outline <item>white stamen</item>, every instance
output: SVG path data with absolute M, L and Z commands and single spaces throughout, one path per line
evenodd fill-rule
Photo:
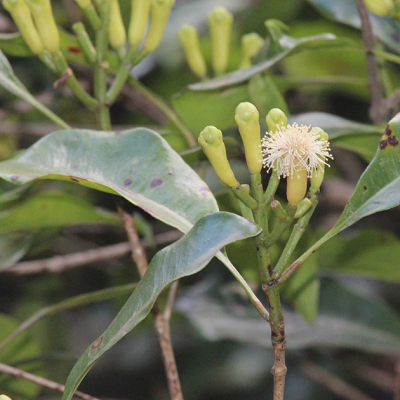
M 308 177 L 311 177 L 318 167 L 324 164 L 327 165 L 326 158 L 333 158 L 330 152 L 329 141 L 321 139 L 319 135 L 311 131 L 311 126 L 294 124 L 280 127 L 276 133 L 268 132 L 262 140 L 263 154 L 264 155 L 263 162 L 268 171 L 272 169 L 277 171 L 278 175 L 283 177 L 292 176 L 302 170 L 306 170 Z

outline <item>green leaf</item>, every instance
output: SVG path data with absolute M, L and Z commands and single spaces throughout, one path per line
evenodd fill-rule
M 391 233 L 374 229 L 370 229 L 348 236 L 338 236 L 330 240 L 329 246 L 325 246 L 320 249 L 318 253 L 318 259 L 320 265 L 326 272 L 362 276 L 370 278 L 385 280 L 391 282 L 400 282 L 400 270 L 398 261 L 400 258 L 400 242 L 398 238 Z
M 250 100 L 257 108 L 261 116 L 266 116 L 272 108 L 278 108 L 282 110 L 285 114 L 289 114 L 286 102 L 275 84 L 274 80 L 270 76 L 263 77 L 259 74 L 258 74 L 249 79 L 248 88 Z
M 247 69 L 237 71 L 207 81 L 189 85 L 189 89 L 194 91 L 201 90 L 211 90 L 228 86 L 243 82 L 255 75 L 267 70 L 277 64 L 284 58 L 302 51 L 318 50 L 322 48 L 348 46 L 352 42 L 345 39 L 341 39 L 332 34 L 327 33 L 319 35 L 295 39 L 287 35 L 283 35 L 279 41 L 279 45 L 283 50 L 272 57 L 253 66 Z
M 400 148 L 399 144 L 400 132 L 400 112 L 390 121 L 381 139 L 378 150 L 374 158 L 362 175 L 342 214 L 332 229 L 319 240 L 306 252 L 294 262 L 296 263 L 302 263 L 324 243 L 337 234 L 355 223 L 366 216 L 398 206 L 400 203 Z
M 0 50 L 11 56 L 32 56 L 34 55 L 28 47 L 19 32 L 10 34 L 8 33 L 4 33 L 0 34 Z
M 36 323 L 41 320 L 69 309 L 107 300 L 117 296 L 130 294 L 138 284 L 133 282 L 133 284 L 129 284 L 105 289 L 73 297 L 47 307 L 41 309 L 23 322 L 11 333 L 7 337 L 3 337 L 0 343 L 0 350 L 9 345 L 8 344 Z
M 75 182 L 88 187 L 120 195 L 162 221 L 183 231 L 187 232 L 195 222 L 203 216 L 218 210 L 216 202 L 208 187 L 198 176 L 170 147 L 157 133 L 143 127 L 116 134 L 107 132 L 79 130 L 58 131 L 41 139 L 25 152 L 10 160 L 0 163 L 0 176 L 7 180 L 20 184 L 36 179 L 59 179 Z
M 94 223 L 120 224 L 120 220 L 117 215 L 106 211 L 94 208 L 92 205 L 83 200 L 67 194 L 52 192 L 46 192 L 37 194 L 17 205 L 0 213 L 0 231 L 23 230 L 33 230 L 46 227 L 62 227 L 67 225 L 85 223 L 83 224 Z
M 382 127 L 378 126 L 364 124 L 352 121 L 332 114 L 320 112 L 311 112 L 300 114 L 289 117 L 289 123 L 293 124 L 295 122 L 299 124 L 310 125 L 324 129 L 329 135 L 329 140 L 336 139 L 340 137 L 351 135 L 365 135 L 369 134 L 372 135 L 377 134 L 381 135 L 382 131 Z
M 26 101 L 41 112 L 52 121 L 59 126 L 63 128 L 69 128 L 69 126 L 55 114 L 49 109 L 35 99 L 29 92 L 22 83 L 15 75 L 10 64 L 4 55 L 0 50 L 0 85 L 6 90 L 10 92 L 20 98 Z
M 333 1 L 329 0 L 308 0 L 324 17 L 356 28 L 360 29 L 361 23 L 357 8 L 353 0 L 337 0 Z M 372 25 L 374 35 L 377 37 L 391 49 L 398 53 L 400 52 L 399 40 L 400 34 L 400 28 L 392 18 L 380 17 L 370 12 L 369 15 Z
M 183 121 L 197 137 L 207 125 L 213 125 L 222 130 L 235 125 L 234 117 L 236 108 L 239 103 L 245 101 L 250 101 L 247 86 L 242 85 L 237 87 L 227 89 L 222 91 L 218 90 L 210 91 L 197 92 L 186 90 L 181 92 L 173 98 L 172 102 L 176 111 Z
M 37 361 L 31 362 L 40 355 L 39 344 L 35 341 L 25 332 L 11 344 L 0 351 L 0 358 L 2 363 L 22 368 L 24 371 L 36 374 L 40 373 L 42 369 L 40 365 Z M 0 380 L 1 392 L 6 394 L 14 399 L 26 400 L 36 398 L 41 390 L 41 386 L 23 379 L 1 373 Z M 4 314 L 0 314 L 0 323 L 1 327 L 0 334 L 0 342 L 18 327 L 18 322 L 12 318 Z M 25 361 L 28 364 L 24 365 Z
M 234 214 L 219 212 L 205 217 L 198 221 L 188 234 L 176 242 L 157 253 L 152 260 L 146 273 L 131 296 L 104 333 L 90 346 L 80 358 L 72 370 L 67 380 L 63 398 L 65 400 L 70 399 L 84 377 L 99 358 L 137 325 L 147 316 L 160 293 L 169 284 L 180 278 L 197 273 L 206 266 L 222 247 L 232 242 L 256 235 L 260 232 L 259 228 L 249 221 Z
M 360 134 L 356 135 L 343 136 L 332 140 L 331 143 L 336 146 L 344 149 L 349 150 L 357 154 L 369 163 L 372 160 L 376 152 L 376 146 L 379 141 L 379 137 L 376 135 L 364 135 Z
M 33 241 L 33 233 L 21 232 L 15 232 L 11 233 L 0 233 L 0 270 L 7 268 L 13 265 L 21 259 L 29 250 Z
M 288 352 L 320 346 L 331 348 L 345 348 L 389 355 L 400 352 L 400 319 L 396 312 L 379 299 L 372 296 L 360 293 L 342 284 L 332 280 L 322 279 L 321 284 L 319 314 L 311 325 L 302 318 L 297 312 L 284 308 L 285 325 L 288 347 Z M 199 293 L 199 288 L 195 287 L 177 300 L 176 310 L 183 313 L 199 330 L 203 337 L 213 341 L 226 339 L 255 344 L 270 349 L 270 340 L 267 323 L 260 318 L 249 306 L 241 307 L 236 302 L 234 311 L 229 301 L 226 306 L 222 303 L 215 300 L 215 295 L 211 298 Z

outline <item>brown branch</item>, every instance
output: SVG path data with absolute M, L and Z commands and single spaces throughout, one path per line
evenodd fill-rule
M 369 85 L 371 92 L 371 105 L 369 113 L 372 120 L 375 123 L 383 122 L 386 118 L 386 109 L 382 106 L 383 96 L 383 92 L 380 77 L 378 64 L 374 52 L 375 43 L 372 26 L 363 0 L 355 0 L 355 1 L 361 21 L 361 30 L 363 43 L 366 49 L 366 58 L 369 81 Z
M 163 315 L 156 302 L 153 307 L 152 311 L 154 318 L 154 323 L 164 363 L 170 395 L 172 400 L 183 400 L 183 396 L 175 359 L 171 338 L 169 320 Z M 139 239 L 134 223 L 132 215 L 127 212 L 120 203 L 118 206 L 118 211 L 121 217 L 131 245 L 132 257 L 137 266 L 140 275 L 143 277 L 148 267 L 148 262 L 146 254 Z M 172 309 L 172 301 L 176 294 L 170 292 L 170 296 L 167 307 Z M 176 292 L 176 286 L 172 285 L 171 291 Z M 167 313 L 171 314 L 171 309 Z
M 64 392 L 65 386 L 56 382 L 47 379 L 24 371 L 2 363 L 0 363 L 0 372 L 20 378 L 29 381 L 36 383 L 38 385 L 60 392 Z M 88 395 L 79 391 L 74 392 L 74 396 L 84 400 L 99 400 L 98 398 Z
M 330 390 L 338 396 L 344 399 L 351 400 L 375 400 L 370 397 L 366 395 L 359 390 L 335 375 L 323 368 L 311 362 L 309 361 L 301 363 L 302 371 L 313 380 L 318 383 L 324 386 Z
M 127 254 L 131 251 L 131 246 L 129 242 L 125 242 L 116 244 L 61 256 L 56 256 L 46 259 L 31 261 L 26 261 L 18 263 L 11 267 L 0 272 L 9 273 L 20 275 L 25 275 L 45 272 L 60 273 L 66 270 L 93 263 L 123 256 Z M 182 233 L 178 231 L 169 231 L 155 236 L 155 240 L 157 244 L 163 244 L 170 243 L 178 239 L 182 236 Z M 142 245 L 146 247 L 150 244 L 145 239 L 141 241 Z

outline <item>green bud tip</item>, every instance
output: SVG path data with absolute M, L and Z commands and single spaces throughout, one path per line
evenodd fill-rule
M 277 108 L 273 108 L 275 109 L 271 109 L 266 118 L 266 121 L 270 130 L 275 130 L 273 129 L 277 126 L 281 126 L 286 127 L 287 125 L 287 118 L 284 112 Z
M 175 0 L 153 0 L 152 5 L 154 7 L 163 7 L 172 8 L 175 2 Z
M 319 136 L 319 139 L 322 140 L 328 141 L 329 139 L 329 135 L 322 129 L 318 127 L 315 127 L 311 129 L 311 132 Z
M 256 33 L 252 32 L 254 33 L 249 33 L 242 36 L 241 40 L 243 51 L 247 57 L 252 57 L 258 53 L 262 46 L 264 42 L 264 41 L 261 36 Z
M 213 126 L 208 126 L 200 133 L 199 140 L 199 144 L 204 147 L 206 145 L 215 145 L 222 142 L 222 133 L 220 130 Z
M 244 122 L 248 122 L 252 120 L 258 122 L 259 116 L 258 110 L 257 109 L 252 103 L 246 102 L 241 102 L 237 107 L 235 112 L 235 116 Z
M 195 41 L 197 36 L 197 32 L 196 28 L 190 25 L 185 24 L 182 27 L 178 32 L 178 36 L 182 43 L 191 43 L 194 39 Z
M 233 20 L 233 16 L 231 12 L 230 12 L 225 8 L 221 6 L 216 8 L 208 15 L 209 22 L 213 22 L 217 23 L 226 22 L 231 23 Z

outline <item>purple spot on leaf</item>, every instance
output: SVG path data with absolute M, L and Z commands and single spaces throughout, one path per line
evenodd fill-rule
M 123 132 L 121 131 L 115 131 L 115 135 L 118 136 Z
M 163 180 L 159 178 L 155 178 L 155 180 L 154 178 L 150 185 L 150 188 L 155 188 L 159 186 L 163 183 Z
M 205 186 L 201 186 L 199 190 L 200 192 L 203 196 L 207 196 L 210 191 L 209 187 Z
M 393 32 L 391 35 L 392 39 L 397 42 L 399 42 L 400 40 L 400 36 L 397 32 Z
M 174 174 L 171 172 L 169 172 L 168 175 L 171 176 Z
M 125 187 L 129 186 L 133 183 L 133 179 L 132 178 L 128 178 L 124 180 L 124 185 Z
M 13 182 L 17 181 L 19 178 L 19 176 L 15 175 L 14 175 L 10 177 L 10 180 Z

